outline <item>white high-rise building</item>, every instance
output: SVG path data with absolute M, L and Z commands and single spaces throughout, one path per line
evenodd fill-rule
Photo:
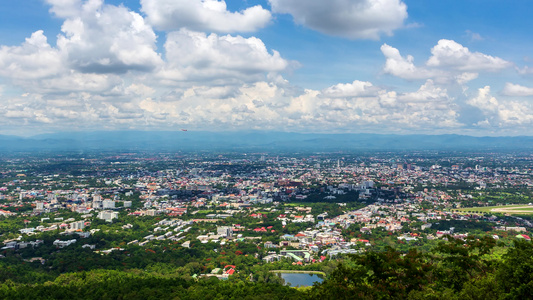
M 92 204 L 92 208 L 96 209 L 100 209 L 103 208 L 103 205 L 101 200 L 93 200 Z
M 85 224 L 83 220 L 81 221 L 73 222 L 68 225 L 70 225 L 70 229 L 75 230 L 81 230 L 85 228 Z
M 44 210 L 44 202 L 36 202 L 36 206 L 35 210 L 40 211 Z
M 103 201 L 103 209 L 110 209 L 115 208 L 115 201 L 106 199 L 106 200 Z
M 108 222 L 112 222 L 112 220 L 118 218 L 118 212 L 108 211 L 102 211 L 100 212 L 99 212 L 97 217 L 100 219 L 104 220 Z

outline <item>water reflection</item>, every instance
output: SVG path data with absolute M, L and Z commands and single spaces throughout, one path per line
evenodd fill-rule
M 323 278 L 320 276 L 316 274 L 294 273 L 278 273 L 278 277 L 279 276 L 284 280 L 285 284 L 286 285 L 294 287 L 301 286 L 299 287 L 307 286 L 311 286 L 316 282 L 322 282 Z

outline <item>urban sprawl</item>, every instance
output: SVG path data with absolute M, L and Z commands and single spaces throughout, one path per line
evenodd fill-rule
M 171 265 L 188 278 L 215 277 L 222 279 L 239 276 L 248 280 L 265 280 L 267 271 L 279 269 L 330 271 L 335 261 L 351 254 L 390 247 L 401 250 L 416 246 L 429 249 L 444 239 L 464 239 L 470 235 L 487 235 L 508 244 L 517 239 L 530 240 L 533 221 L 527 212 L 533 212 L 533 155 L 526 153 L 466 153 L 426 151 L 414 153 L 316 153 L 304 154 L 240 153 L 113 153 L 14 155 L 1 158 L 0 165 L 1 260 L 43 267 L 58 273 L 92 268 L 93 265 L 66 256 L 70 249 L 94 262 L 101 258 L 113 267 L 149 269 L 161 259 L 160 263 Z

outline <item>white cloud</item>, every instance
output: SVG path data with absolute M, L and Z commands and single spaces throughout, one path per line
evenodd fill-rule
M 462 126 L 457 120 L 458 115 L 452 98 L 448 96 L 447 91 L 434 85 L 432 81 L 425 82 L 418 91 L 410 93 L 399 93 L 375 87 L 370 83 L 357 82 L 353 85 L 358 86 L 373 87 L 367 92 L 361 93 L 361 88 L 354 94 L 349 88 L 347 93 L 342 94 L 329 92 L 338 90 L 339 86 L 352 88 L 352 84 L 337 85 L 324 89 L 320 94 L 316 91 L 308 90 L 300 96 L 291 98 L 291 104 L 287 107 L 286 112 L 294 121 L 298 120 L 310 126 L 321 126 L 328 129 L 351 128 L 373 128 L 373 131 L 386 130 L 397 132 L 408 129 L 423 131 L 436 128 L 456 128 Z M 315 125 L 308 124 L 313 120 Z
M 467 72 L 465 72 L 455 76 L 456 81 L 461 85 L 463 85 L 473 80 L 478 78 L 479 74 L 477 73 Z
M 168 63 L 159 75 L 166 79 L 181 81 L 194 81 L 210 79 L 217 79 L 223 81 L 236 79 L 247 81 L 261 80 L 266 72 L 278 72 L 284 70 L 290 64 L 276 51 L 269 52 L 263 42 L 259 39 L 254 37 L 246 38 L 239 36 L 232 36 L 228 35 L 222 36 L 215 34 L 206 35 L 205 33 L 194 32 L 182 29 L 176 32 L 169 33 L 165 44 L 166 56 Z
M 80 92 L 103 93 L 108 91 L 117 86 L 122 84 L 121 78 L 112 74 L 87 74 L 71 71 L 70 73 L 66 73 L 63 75 L 44 79 L 34 85 L 30 90 L 45 93 L 54 93 L 61 92 L 65 93 L 76 92 Z
M 403 26 L 403 22 L 407 17 L 407 6 L 400 0 L 343 0 L 321 1 L 297 0 L 269 0 L 273 12 L 278 13 L 286 13 L 292 15 L 296 23 L 329 35 L 338 36 L 353 39 L 378 39 L 381 34 L 392 35 L 393 31 Z
M 163 61 L 156 51 L 156 35 L 139 14 L 130 11 L 122 6 L 105 5 L 99 0 L 82 1 L 78 0 L 46 0 L 52 6 L 50 10 L 58 17 L 66 18 L 61 28 L 62 32 L 57 39 L 57 47 L 51 46 L 42 31 L 36 31 L 19 46 L 8 47 L 4 46 L 0 47 L 0 76 L 28 92 L 51 93 L 87 92 L 92 93 L 107 93 L 120 87 L 124 78 L 117 75 L 131 71 L 150 71 L 162 65 Z
M 240 12 L 232 12 L 228 11 L 224 0 L 141 0 L 142 10 L 146 15 L 149 22 L 159 29 L 166 30 L 175 30 L 183 28 L 198 31 L 205 31 L 225 33 L 236 32 L 248 32 L 255 31 L 267 25 L 270 21 L 272 13 L 258 5 L 246 9 Z
M 26 41 L 20 46 L 9 47 L 5 46 L 0 47 L 0 76 L 15 79 L 32 79 L 49 77 L 57 74 L 62 71 L 63 62 L 62 57 L 58 50 L 53 48 L 48 44 L 46 36 L 45 37 L 42 30 L 33 33 L 30 38 L 26 38 Z
M 397 98 L 408 103 L 423 103 L 440 102 L 444 101 L 445 102 L 450 102 L 450 98 L 447 93 L 447 90 L 440 87 L 436 86 L 432 80 L 427 80 L 426 83 L 421 86 L 418 91 L 403 94 Z
M 398 127 L 392 131 L 410 130 L 408 129 L 430 133 L 434 130 L 446 129 L 449 130 L 464 126 L 458 120 L 458 108 L 453 98 L 449 96 L 447 90 L 440 87 L 436 86 L 432 80 L 428 80 L 416 92 L 399 93 L 392 91 L 381 91 L 378 102 L 380 106 L 372 108 L 376 111 L 374 114 L 384 114 L 383 119 L 379 121 L 387 123 L 390 128 Z
M 128 95 L 136 95 L 145 96 L 145 97 L 153 95 L 156 91 L 152 87 L 145 85 L 141 83 L 135 84 L 137 83 L 133 83 L 125 89 L 125 94 Z
M 432 56 L 425 64 L 416 65 L 412 55 L 402 56 L 399 50 L 386 44 L 380 48 L 386 58 L 384 72 L 407 80 L 422 80 L 417 88 L 402 87 L 402 91 L 363 80 L 336 84 L 321 90 L 300 88 L 292 85 L 280 74 L 295 64 L 285 59 L 276 51 L 269 49 L 259 38 L 205 33 L 182 28 L 165 35 L 164 54 L 157 53 L 155 32 L 142 16 L 122 6 L 105 5 L 102 0 L 46 0 L 52 5 L 51 12 L 64 21 L 56 46 L 51 45 L 42 31 L 35 32 L 20 46 L 0 46 L 0 76 L 5 90 L 0 96 L 0 129 L 23 128 L 30 131 L 72 129 L 174 129 L 179 128 L 228 130 L 251 129 L 317 132 L 365 131 L 378 132 L 422 132 L 431 133 L 435 130 L 450 131 L 466 129 L 473 124 L 490 128 L 529 128 L 533 123 L 533 106 L 526 101 L 508 101 L 494 97 L 487 86 L 468 99 L 463 99 L 456 82 L 461 85 L 466 96 L 466 84 L 475 79 L 483 80 L 483 72 L 501 70 L 511 65 L 508 61 L 477 52 L 473 52 L 453 41 L 442 40 L 431 50 Z M 218 10 L 223 18 L 211 22 L 220 22 L 224 18 L 236 18 L 250 13 L 229 13 L 221 1 L 198 1 L 204 10 Z M 533 96 L 533 88 L 507 83 L 502 92 L 504 96 Z M 350 37 L 376 37 L 388 31 L 380 27 L 364 32 L 356 26 Z M 326 4 L 311 1 L 303 6 L 302 12 L 314 4 L 317 11 Z M 330 12 L 338 13 L 338 6 L 347 2 L 332 2 Z M 290 7 L 297 1 L 279 2 L 271 0 L 281 6 Z M 379 2 L 351 1 L 359 5 Z M 371 14 L 372 8 L 360 12 Z M 203 5 L 218 6 L 207 9 Z
M 490 86 L 485 86 L 484 88 L 480 88 L 476 97 L 471 98 L 466 103 L 477 108 L 482 111 L 485 119 L 481 120 L 474 125 L 481 127 L 491 127 L 500 129 L 511 128 L 515 130 L 522 128 L 530 128 L 529 126 L 533 125 L 533 105 L 527 102 L 513 101 L 500 101 L 491 95 L 490 90 Z
M 467 101 L 467 104 L 477 107 L 483 111 L 490 111 L 492 112 L 497 111 L 499 104 L 498 100 L 490 94 L 490 86 L 486 86 L 483 88 L 478 89 L 478 94 L 476 97 L 472 98 Z
M 500 58 L 491 56 L 478 52 L 470 52 L 468 48 L 462 46 L 455 41 L 442 39 L 431 50 L 432 55 L 426 62 L 425 66 L 416 66 L 414 63 L 414 58 L 410 55 L 403 57 L 398 49 L 386 44 L 381 45 L 381 50 L 386 58 L 386 62 L 383 70 L 384 72 L 407 80 L 424 79 L 433 79 L 441 83 L 448 83 L 455 82 L 463 86 L 470 81 L 478 78 L 479 72 L 486 71 L 493 72 L 502 70 L 511 66 L 513 64 Z
M 326 97 L 336 98 L 339 97 L 355 97 L 368 96 L 375 95 L 378 89 L 371 84 L 373 83 L 356 80 L 352 83 L 343 84 L 341 83 L 327 88 L 322 91 L 322 95 Z
M 82 8 L 82 2 L 79 0 L 44 0 L 51 6 L 50 11 L 56 16 L 60 18 L 67 18 L 72 17 L 78 15 Z M 91 0 L 90 3 L 96 3 L 101 5 L 102 0 Z
M 322 91 L 308 89 L 296 95 L 286 92 L 285 88 L 272 82 L 261 81 L 237 86 L 222 86 L 196 85 L 175 93 L 167 98 L 145 83 L 134 83 L 112 95 L 88 91 L 73 92 L 68 94 L 49 94 L 44 97 L 34 93 L 10 100 L 0 112 L 0 126 L 14 126 L 24 124 L 25 128 L 37 128 L 46 122 L 49 130 L 60 126 L 69 128 L 90 130 L 108 128 L 167 129 L 184 128 L 209 130 L 248 129 L 307 131 L 315 132 L 334 131 L 349 131 L 354 128 L 374 132 L 384 130 L 392 132 L 404 132 L 408 130 L 426 131 L 430 132 L 436 128 L 456 128 L 462 126 L 456 121 L 457 116 L 453 102 L 445 90 L 428 81 L 415 92 L 399 93 L 374 86 L 371 82 L 359 82 L 335 85 Z M 167 87 L 168 94 L 174 92 Z
M 434 67 L 441 67 L 450 68 L 461 71 L 498 71 L 511 66 L 511 63 L 500 58 L 488 55 L 478 52 L 470 52 L 468 48 L 452 40 L 441 39 L 431 50 L 432 55 L 427 62 L 427 66 Z
M 384 43 L 381 47 L 382 52 L 386 58 L 386 62 L 384 68 L 384 72 L 401 78 L 409 80 L 418 79 L 425 79 L 433 77 L 437 74 L 437 72 L 423 68 L 417 67 L 414 64 L 414 58 L 410 55 L 404 58 L 400 53 L 399 50 Z
M 503 95 L 508 96 L 533 96 L 533 88 L 529 87 L 522 86 L 517 84 L 514 84 L 507 82 L 502 92 Z
M 66 19 L 61 28 L 63 34 L 58 36 L 57 44 L 59 49 L 68 59 L 69 66 L 82 72 L 91 73 L 122 73 L 132 70 L 148 71 L 160 65 L 162 61 L 156 50 L 156 35 L 150 26 L 145 23 L 143 18 L 138 14 L 129 10 L 123 6 L 104 5 L 102 0 L 92 0 L 84 2 L 80 0 L 47 0 L 52 6 L 51 11 L 57 15 Z
M 501 123 L 498 125 L 501 127 L 527 128 L 525 129 L 530 133 L 531 126 L 533 125 L 533 108 L 530 104 L 519 102 L 513 101 L 507 103 L 500 108 L 498 115 Z

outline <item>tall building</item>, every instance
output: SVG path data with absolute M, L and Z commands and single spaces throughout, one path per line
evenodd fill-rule
M 103 204 L 101 200 L 93 200 L 92 203 L 92 208 L 97 209 L 101 209 L 103 208 Z
M 220 236 L 228 237 L 232 237 L 233 235 L 233 228 L 229 226 L 218 226 L 217 229 L 217 234 Z
M 83 220 L 81 221 L 73 222 L 68 225 L 70 225 L 70 229 L 77 230 L 81 230 L 85 228 L 85 224 Z
M 115 208 L 115 201 L 106 199 L 102 202 L 103 208 L 104 209 L 111 209 Z
M 112 220 L 118 218 L 118 212 L 108 211 L 102 211 L 100 212 L 99 212 L 97 217 L 100 219 L 104 220 L 108 222 L 112 222 Z
M 35 210 L 39 211 L 43 211 L 44 209 L 44 202 L 36 202 L 36 206 Z
M 363 183 L 364 187 L 368 189 L 373 188 L 374 184 L 374 182 L 370 180 L 371 181 L 364 181 Z

